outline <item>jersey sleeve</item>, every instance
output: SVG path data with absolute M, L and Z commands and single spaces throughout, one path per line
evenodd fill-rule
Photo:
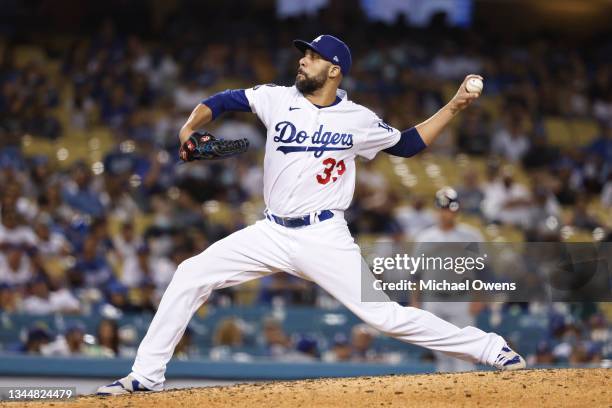
M 279 94 L 283 88 L 273 84 L 266 84 L 262 85 L 257 85 L 244 91 L 252 112 L 256 114 L 267 128 L 271 120 L 272 113 L 279 98 Z
M 387 124 L 371 111 L 370 111 L 365 124 L 366 136 L 364 141 L 361 145 L 357 154 L 369 160 L 373 159 L 379 151 L 386 149 L 397 144 L 401 136 L 401 132 L 397 129 Z

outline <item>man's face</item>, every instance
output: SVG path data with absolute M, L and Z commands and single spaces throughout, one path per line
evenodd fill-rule
M 443 208 L 439 210 L 439 218 L 440 224 L 444 227 L 449 227 L 454 225 L 457 213 L 447 208 Z
M 312 94 L 323 87 L 328 77 L 329 68 L 331 63 L 312 50 L 307 49 L 304 56 L 299 61 L 299 67 L 295 82 L 296 87 L 302 94 L 307 95 Z

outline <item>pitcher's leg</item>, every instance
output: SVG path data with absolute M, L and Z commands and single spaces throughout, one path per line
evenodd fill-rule
M 283 259 L 284 254 L 272 232 L 258 223 L 233 234 L 214 244 L 200 254 L 188 259 L 180 264 L 163 296 L 157 311 L 144 338 L 140 344 L 132 370 L 132 376 L 149 389 L 158 390 L 163 388 L 166 366 L 194 313 L 210 295 L 213 290 L 231 286 L 272 273 L 281 268 L 287 268 L 287 264 Z
M 361 302 L 361 274 L 363 265 L 359 249 L 343 223 L 333 222 L 318 224 L 309 229 L 307 234 L 300 234 L 300 247 L 303 251 L 295 264 L 301 271 L 341 302 L 360 318 L 381 332 L 403 341 L 445 353 L 451 356 L 473 362 L 492 364 L 505 344 L 503 338 L 494 333 L 487 333 L 473 326 L 460 328 L 426 311 L 412 307 L 403 307 L 393 302 Z M 320 236 L 326 237 L 322 242 Z

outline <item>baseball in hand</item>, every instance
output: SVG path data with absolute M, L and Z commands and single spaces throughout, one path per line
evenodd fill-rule
M 483 89 L 484 85 L 482 80 L 478 78 L 469 78 L 467 82 L 465 87 L 468 92 L 473 93 L 481 93 Z

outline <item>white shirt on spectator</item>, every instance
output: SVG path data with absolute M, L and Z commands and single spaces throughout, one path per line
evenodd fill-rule
M 126 241 L 121 234 L 117 234 L 112 238 L 113 244 L 119 254 L 124 260 L 136 256 L 138 248 L 143 245 L 143 241 L 141 237 L 136 235 L 132 241 Z
M 152 279 L 157 288 L 165 288 L 169 283 L 176 269 L 176 265 L 167 258 L 161 257 L 149 257 L 148 262 L 150 273 L 149 279 Z M 139 264 L 137 255 L 128 258 L 124 261 L 121 279 L 121 282 L 128 287 L 139 287 L 145 277 L 145 275 Z
M 511 208 L 505 208 L 505 204 L 513 200 L 524 199 L 530 199 L 530 194 L 528 189 L 524 186 L 515 182 L 508 189 L 501 181 L 489 184 L 484 188 L 485 197 L 482 205 L 483 209 L 483 213 L 488 220 L 493 221 L 500 221 L 504 223 L 516 225 L 522 225 L 529 220 L 531 205 L 518 206 Z
M 12 270 L 9 265 L 5 255 L 0 252 L 0 283 L 5 283 L 13 285 L 21 285 L 26 283 L 33 277 L 31 263 L 27 255 L 23 254 L 22 255 L 21 261 L 17 270 Z
M 41 255 L 48 256 L 62 255 L 62 251 L 66 248 L 70 248 L 70 245 L 66 238 L 62 234 L 55 232 L 51 232 L 48 240 L 46 241 L 39 239 L 37 246 L 38 251 Z
M 503 128 L 496 132 L 493 138 L 492 148 L 494 153 L 498 154 L 510 161 L 515 162 L 520 161 L 527 152 L 529 148 L 529 141 L 525 134 L 520 134 L 513 137 L 507 129 Z
M 434 212 L 432 210 L 425 208 L 418 210 L 412 207 L 405 206 L 397 208 L 395 217 L 401 226 L 403 231 L 409 238 L 416 239 L 419 233 L 425 229 L 430 227 L 435 224 L 436 221 Z
M 43 298 L 31 295 L 27 297 L 23 300 L 22 307 L 23 311 L 30 314 L 40 315 L 49 314 L 66 311 L 77 310 L 80 308 L 80 304 L 77 298 L 73 295 L 65 287 L 57 291 L 50 292 L 48 298 Z
M 14 229 L 10 229 L 6 228 L 3 224 L 0 224 L 0 243 L 4 244 L 25 245 L 33 247 L 37 245 L 38 240 L 35 233 L 30 227 L 26 226 L 18 226 Z

